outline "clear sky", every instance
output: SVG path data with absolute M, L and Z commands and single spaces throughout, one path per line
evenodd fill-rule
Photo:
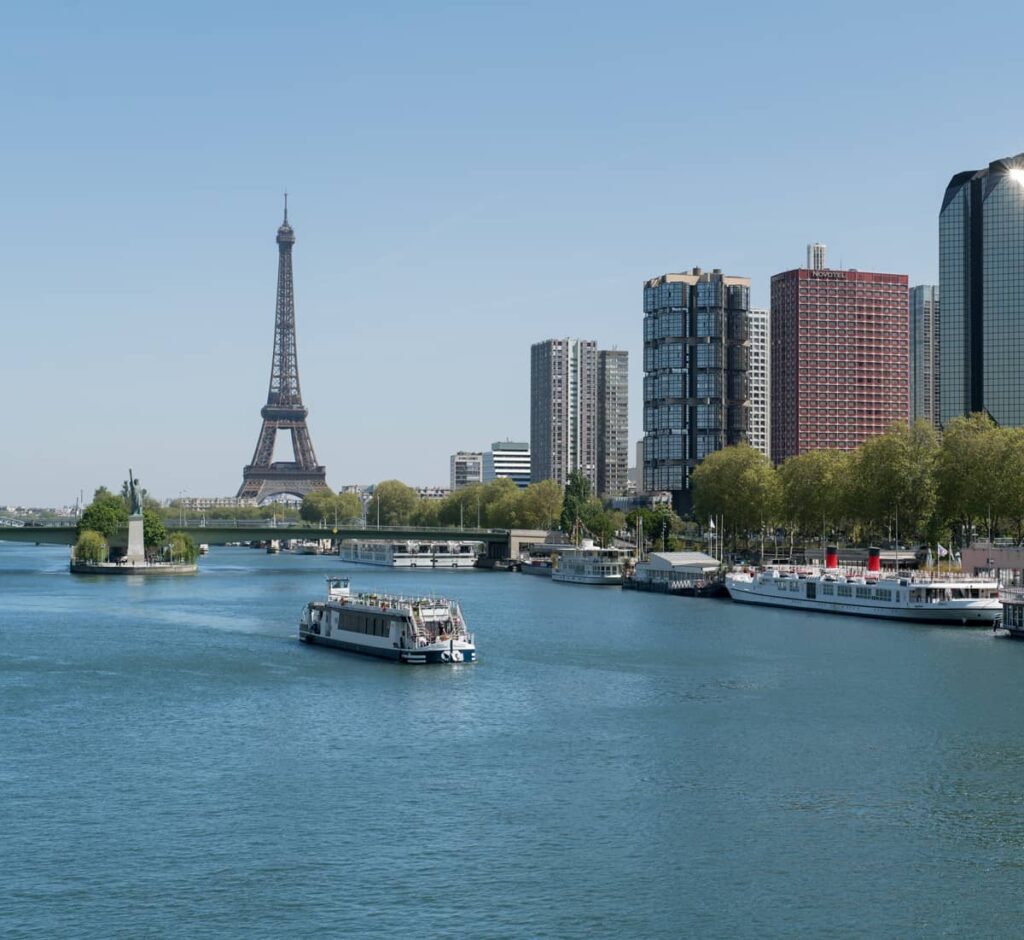
M 281 192 L 291 193 L 300 373 L 312 438 L 331 485 L 399 477 L 413 484 L 447 484 L 449 454 L 529 435 L 529 344 L 557 336 L 578 336 L 630 350 L 631 440 L 641 437 L 642 280 L 697 265 L 752 277 L 755 304 L 767 305 L 770 274 L 802 264 L 807 241 L 825 241 L 833 265 L 909 273 L 912 285 L 937 279 L 937 208 L 950 175 L 1024 150 L 1019 64 L 1024 13 L 1018 5 L 988 3 L 974 16 L 959 4 L 911 3 L 451 2 L 83 2 L 7 4 L 0 36 L 0 164 L 4 186 L 1 384 L 10 422 L 0 449 L 0 504 L 60 505 L 101 484 L 120 486 L 130 464 L 154 496 L 234 495 L 256 442 L 270 369 Z

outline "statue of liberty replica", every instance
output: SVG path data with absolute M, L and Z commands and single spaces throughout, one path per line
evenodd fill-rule
M 143 517 L 143 500 L 142 491 L 138 479 L 134 478 L 132 469 L 129 468 L 128 486 L 129 508 L 128 544 L 125 559 L 127 565 L 145 564 L 144 528 Z

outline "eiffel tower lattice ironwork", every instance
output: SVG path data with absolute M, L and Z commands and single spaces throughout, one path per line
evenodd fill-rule
M 297 362 L 292 257 L 295 234 L 288 221 L 286 194 L 283 221 L 277 232 L 276 240 L 279 247 L 279 260 L 273 356 L 267 402 L 261 411 L 263 423 L 252 460 L 243 470 L 243 482 L 237 494 L 239 498 L 252 498 L 262 503 L 276 496 L 287 495 L 301 497 L 316 489 L 326 486 L 326 468 L 318 464 L 306 422 L 308 410 L 302 403 Z M 274 447 L 278 431 L 290 431 L 294 460 L 289 462 L 273 462 Z

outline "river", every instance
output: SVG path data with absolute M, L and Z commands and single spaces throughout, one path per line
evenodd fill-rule
M 0 543 L 0 933 L 7 937 L 285 936 L 565 938 L 1021 936 L 1024 847 L 1024 733 L 1016 714 L 1024 673 L 1024 647 L 987 632 L 758 609 L 724 603 L 569 585 L 507 572 L 403 572 L 342 566 L 336 557 L 270 555 L 244 548 L 214 548 L 195 577 L 159 579 L 71 577 L 65 549 Z M 326 573 L 350 573 L 354 588 L 446 593 L 459 598 L 481 655 L 475 665 L 413 668 L 298 643 L 295 626 L 304 601 L 323 594 Z

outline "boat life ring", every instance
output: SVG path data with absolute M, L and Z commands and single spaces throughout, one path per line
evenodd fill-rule
M 443 651 L 440 657 L 442 662 L 447 663 L 451 661 L 452 655 L 447 651 Z
M 451 658 L 453 662 L 462 662 L 464 657 L 463 658 L 463 653 L 459 650 L 454 650 L 451 654 Z

